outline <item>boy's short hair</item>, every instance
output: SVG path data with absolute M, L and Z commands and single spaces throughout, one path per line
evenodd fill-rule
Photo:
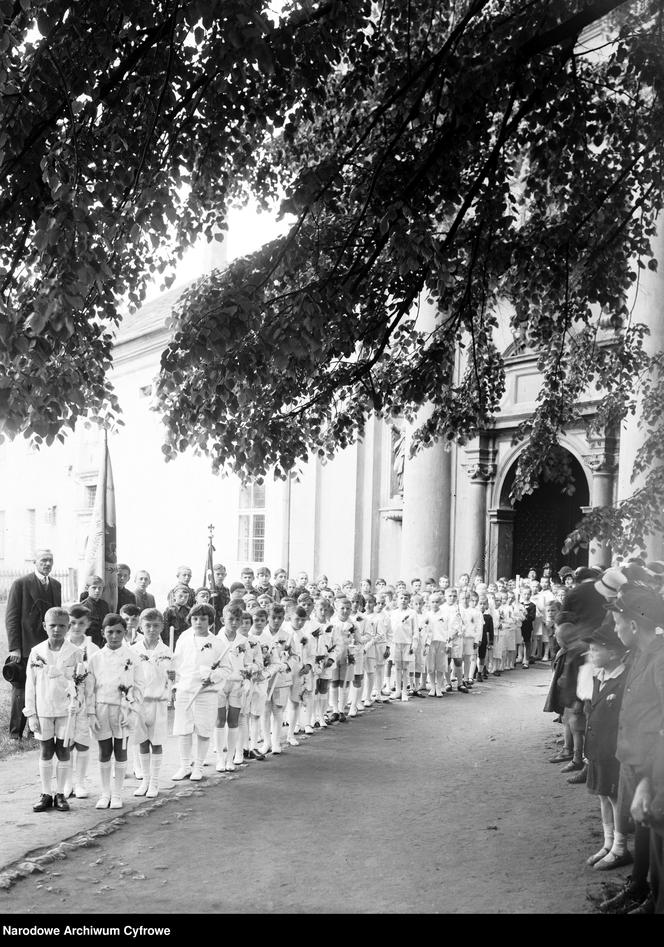
M 313 600 L 309 592 L 305 592 L 300 594 L 297 599 L 298 604 L 310 603 Z
M 241 617 L 242 621 L 248 620 L 249 622 L 253 621 L 253 616 L 249 612 L 246 611 L 242 612 Z
M 180 583 L 175 586 L 173 590 L 173 594 L 177 593 L 179 591 L 184 591 L 188 593 L 191 591 L 190 587 L 184 584 Z
M 223 608 L 222 615 L 224 619 L 231 617 L 237 617 L 241 619 L 244 613 L 244 608 L 238 603 L 229 603 Z
M 124 563 L 118 563 L 117 566 L 117 571 L 123 570 L 129 572 L 131 575 L 131 570 L 128 564 Z
M 204 587 L 200 587 L 195 590 L 195 595 L 197 595 L 201 592 L 206 592 L 207 594 L 211 594 L 210 590 L 207 587 L 203 586 Z
M 370 593 L 367 593 L 365 597 L 365 604 L 376 604 L 376 596 Z
M 164 619 L 163 614 L 159 610 L 155 608 L 148 608 L 143 610 L 140 614 L 140 621 L 160 621 L 163 625 Z
M 411 598 L 411 603 L 424 603 L 424 599 L 422 595 L 417 594 L 413 594 Z M 477 594 L 475 593 L 470 593 L 473 594 Z
M 288 606 L 295 605 L 296 601 L 293 597 L 289 596 L 283 596 L 279 603 L 283 606 Z
M 263 617 L 267 620 L 268 616 L 268 612 L 266 608 L 258 607 L 253 613 L 253 617 L 254 619 L 258 617 Z
M 304 619 L 308 618 L 306 610 L 301 606 L 297 606 L 294 611 L 293 616 Z
M 123 616 L 117 613 L 109 613 L 104 618 L 101 625 L 102 631 L 106 628 L 119 624 L 126 630 L 126 622 Z
M 67 620 L 70 618 L 70 614 L 67 609 L 60 606 L 55 606 L 50 608 L 45 612 L 44 617 L 44 621 L 46 621 L 49 615 L 53 617 L 57 616 L 59 618 L 66 618 Z
M 121 615 L 124 617 L 134 617 L 139 616 L 141 612 L 140 608 L 136 605 L 132 603 L 127 603 L 120 608 L 119 613 Z
M 181 574 L 179 573 L 183 571 L 187 571 L 191 572 L 192 571 L 191 566 L 187 565 L 182 565 L 178 566 L 176 571 L 176 575 Z
M 70 617 L 75 619 L 86 618 L 91 619 L 91 612 L 89 608 L 83 604 L 76 603 L 70 606 L 68 610 Z
M 285 610 L 282 604 L 278 603 L 274 603 L 268 607 L 268 619 L 271 617 L 283 617 L 285 613 Z
M 187 616 L 187 620 L 191 620 L 192 617 L 197 616 L 207 616 L 210 624 L 213 624 L 215 619 L 215 611 L 213 607 L 206 603 L 195 603 L 190 609 Z
M 269 576 L 271 575 L 271 570 L 266 566 L 259 566 L 256 573 L 258 575 L 265 574 Z
M 241 589 L 246 592 L 246 587 L 244 583 L 240 582 L 233 582 L 230 586 L 230 591 L 231 595 L 235 591 Z
M 103 578 L 97 575 L 90 575 L 86 581 L 88 588 L 93 585 L 101 585 L 103 588 L 105 584 Z

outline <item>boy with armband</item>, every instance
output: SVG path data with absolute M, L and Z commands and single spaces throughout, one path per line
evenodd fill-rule
M 92 740 L 88 715 L 83 691 L 77 695 L 79 705 L 74 724 L 71 775 L 65 786 L 65 797 L 69 798 L 73 789 L 73 793 L 76 798 L 87 798 L 89 794 L 87 789 L 86 780 L 89 763 L 89 750 Z M 90 612 L 85 604 L 75 604 L 69 608 L 69 628 L 67 637 L 71 644 L 81 651 L 81 667 L 79 676 L 83 678 L 87 677 L 89 660 L 100 649 L 86 633 L 90 625 Z

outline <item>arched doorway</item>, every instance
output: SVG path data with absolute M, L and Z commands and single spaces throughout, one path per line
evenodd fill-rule
M 512 532 L 510 576 L 525 575 L 532 566 L 540 573 L 545 562 L 550 562 L 556 571 L 566 564 L 573 568 L 588 564 L 588 551 L 582 549 L 564 556 L 561 550 L 566 537 L 574 528 L 583 515 L 581 508 L 589 505 L 589 487 L 587 479 L 578 460 L 567 452 L 576 490 L 571 496 L 562 492 L 561 484 L 543 480 L 536 489 L 516 503 L 512 509 L 511 528 Z M 504 480 L 500 500 L 500 507 L 506 510 L 510 507 L 509 494 L 515 477 L 517 462 L 516 459 Z M 509 564 L 508 557 L 503 557 L 503 568 Z

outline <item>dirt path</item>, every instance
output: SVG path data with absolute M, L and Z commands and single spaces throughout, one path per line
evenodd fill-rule
M 0 895 L 0 911 L 7 913 L 141 913 L 297 912 L 586 913 L 593 911 L 586 894 L 601 892 L 603 877 L 584 866 L 586 856 L 597 848 L 600 825 L 596 803 L 582 786 L 570 786 L 549 759 L 558 730 L 541 710 L 550 674 L 545 668 L 511 672 L 473 689 L 472 693 L 378 708 L 345 725 L 339 724 L 265 764 L 256 763 L 199 795 L 176 798 L 140 819 L 132 819 L 98 848 L 79 850 L 42 875 L 30 877 Z

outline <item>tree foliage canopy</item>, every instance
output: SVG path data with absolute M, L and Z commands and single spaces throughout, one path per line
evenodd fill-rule
M 629 324 L 628 302 L 641 267 L 656 268 L 650 245 L 662 199 L 662 0 L 632 3 L 618 0 L 306 0 L 285 2 L 276 17 L 262 0 L 131 0 L 121 3 L 86 0 L 0 0 L 0 160 L 2 164 L 0 274 L 0 404 L 5 431 L 51 439 L 88 410 L 117 411 L 106 378 L 121 302 L 140 303 L 147 280 L 166 269 L 174 245 L 180 253 L 201 234 L 218 235 L 230 203 L 250 197 L 294 217 L 287 235 L 189 287 L 176 310 L 173 339 L 163 356 L 157 397 L 167 425 L 166 457 L 192 446 L 210 455 L 213 464 L 253 478 L 273 469 L 282 476 L 312 451 L 328 457 L 361 435 L 368 415 L 411 417 L 427 401 L 434 410 L 415 438 L 415 447 L 439 437 L 465 440 L 490 424 L 504 390 L 504 362 L 494 340 L 498 321 L 510 320 L 515 334 L 537 350 L 544 381 L 536 413 L 518 432 L 525 440 L 516 492 L 557 469 L 558 434 L 578 418 L 578 400 L 590 381 L 602 388 L 597 429 L 613 430 L 634 406 L 633 377 L 648 370 L 640 328 Z M 440 313 L 435 329 L 423 333 L 415 319 L 417 302 L 431 298 Z M 592 24 L 602 24 L 594 40 L 578 41 Z M 460 344 L 466 354 L 460 378 L 454 369 Z

